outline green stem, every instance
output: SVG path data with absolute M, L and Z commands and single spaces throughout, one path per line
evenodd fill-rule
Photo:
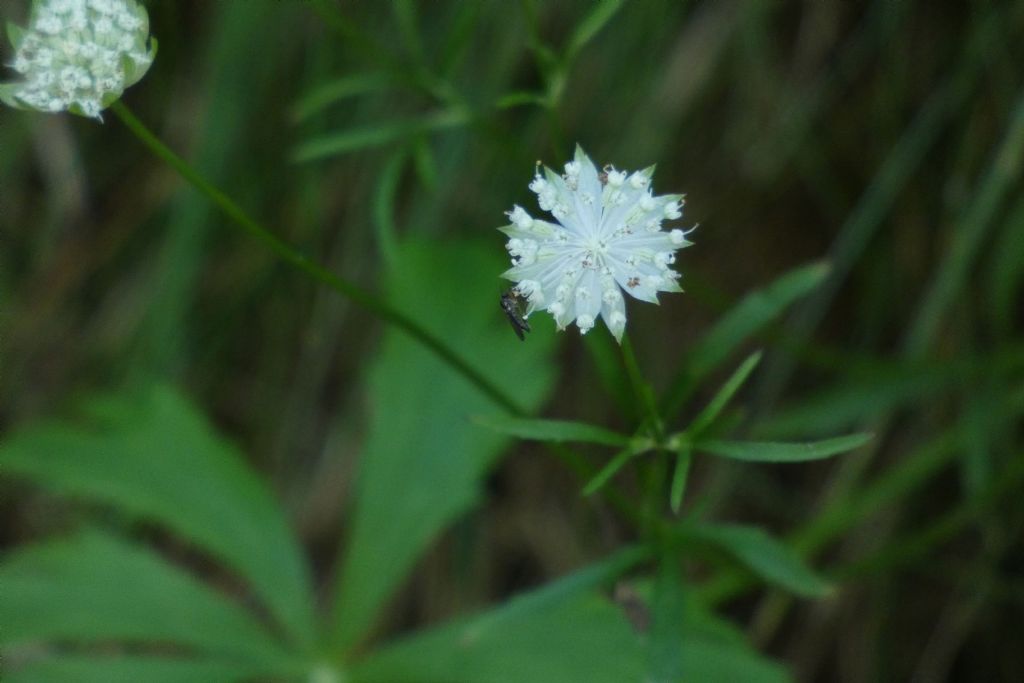
M 652 435 L 658 443 L 662 443 L 664 437 L 662 423 L 652 389 L 643 377 L 628 335 L 624 335 L 621 342 L 621 349 L 624 366 L 635 395 L 643 410 L 648 427 Z
M 230 198 L 200 175 L 197 171 L 160 141 L 120 100 L 109 107 L 122 121 L 155 155 L 173 168 L 183 178 L 220 208 L 234 223 L 269 249 L 286 263 L 339 293 L 380 319 L 396 326 L 434 353 L 496 403 L 515 415 L 525 415 L 525 410 L 514 400 L 456 353 L 452 348 L 412 319 L 373 294 L 342 278 L 305 256 L 252 218 Z

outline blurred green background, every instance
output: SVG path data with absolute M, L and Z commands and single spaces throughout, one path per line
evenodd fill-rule
M 557 169 L 579 142 L 596 161 L 634 170 L 656 162 L 655 191 L 687 193 L 685 222 L 700 225 L 679 261 L 685 295 L 663 296 L 659 307 L 629 302 L 629 331 L 645 374 L 664 392 L 690 346 L 745 294 L 808 262 L 829 261 L 826 281 L 747 345 L 765 350 L 765 359 L 741 396 L 737 428 L 759 438 L 804 438 L 865 429 L 876 436 L 857 456 L 799 466 L 755 467 L 696 461 L 686 504 L 706 518 L 758 524 L 785 536 L 841 586 L 828 601 L 796 601 L 770 589 L 731 586 L 714 565 L 690 567 L 707 601 L 742 626 L 758 649 L 785 662 L 799 681 L 1012 681 L 1024 677 L 1024 501 L 1024 184 L 1024 2 L 832 1 L 358 1 L 146 2 L 160 51 L 148 76 L 123 99 L 161 138 L 279 235 L 348 280 L 384 293 L 515 389 L 537 414 L 627 429 L 638 411 L 605 368 L 615 346 L 605 332 L 554 334 L 547 323 L 520 345 L 498 311 L 504 214 L 514 203 L 536 210 L 527 186 L 537 159 Z M 342 539 L 369 547 L 388 529 L 349 524 L 361 455 L 420 447 L 431 454 L 387 465 L 427 485 L 447 457 L 445 439 L 479 439 L 465 417 L 492 409 L 461 387 L 434 381 L 404 342 L 360 308 L 283 265 L 159 162 L 110 113 L 105 122 L 4 110 L 0 114 L 0 419 L 5 434 L 69 410 L 84 396 L 166 381 L 180 388 L 271 484 L 312 560 L 315 590 L 325 604 Z M 636 536 L 605 502 L 579 497 L 581 481 L 541 447 L 497 441 L 484 445 L 438 536 L 427 532 L 374 632 L 382 639 L 490 605 L 607 555 Z M 0 541 L 7 549 L 71 527 L 95 511 L 7 477 L 0 482 Z M 0 0 L 0 18 L 23 21 L 28 2 Z M 698 407 L 728 372 L 698 394 Z M 381 485 L 380 499 L 407 493 Z M 174 542 L 143 528 L 157 546 Z

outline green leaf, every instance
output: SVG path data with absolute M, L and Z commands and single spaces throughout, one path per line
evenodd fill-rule
M 608 560 L 506 604 L 489 613 L 436 628 L 384 647 L 351 670 L 351 683 L 523 683 L 569 683 L 573 681 L 599 683 L 642 680 L 644 671 L 644 646 L 618 606 L 593 593 L 593 588 L 616 577 L 647 555 L 643 550 L 629 549 Z
M 549 101 L 545 95 L 527 91 L 513 91 L 505 94 L 498 98 L 494 105 L 498 109 L 507 109 L 522 106 L 537 106 L 546 109 L 549 105 Z
M 673 600 L 683 599 L 671 610 L 677 619 L 676 636 L 678 640 L 680 676 L 673 680 L 682 682 L 697 681 L 704 683 L 786 683 L 793 680 L 784 667 L 758 653 L 749 643 L 743 630 L 711 611 L 697 599 L 689 599 L 684 593 Z M 651 605 L 652 616 L 656 619 L 659 599 L 652 596 L 652 581 L 640 580 L 630 585 L 643 602 Z
M 714 421 L 736 393 L 742 386 L 759 363 L 762 353 L 758 351 L 748 357 L 719 390 L 702 412 L 693 420 L 686 430 L 691 438 L 696 438 L 706 430 Z
M 790 683 L 792 678 L 784 667 L 760 655 L 749 647 L 684 636 L 681 643 L 682 675 L 680 682 L 698 681 L 702 683 Z
M 698 381 L 709 374 L 728 358 L 730 354 L 763 327 L 783 313 L 787 307 L 816 288 L 828 276 L 829 266 L 824 263 L 814 263 L 787 272 L 767 287 L 747 295 L 717 323 L 687 355 L 682 371 L 672 382 L 662 402 L 662 415 L 672 416 L 677 412 Z
M 398 229 L 395 218 L 395 211 L 402 174 L 405 168 L 408 155 L 407 149 L 399 149 L 390 154 L 378 178 L 373 197 L 373 220 L 378 248 L 386 265 L 393 266 L 398 240 Z
M 670 491 L 670 503 L 673 513 L 678 514 L 680 509 L 687 481 L 692 458 L 692 449 L 687 443 L 680 447 L 677 454 Z
M 654 588 L 654 594 L 651 602 L 652 622 L 651 635 L 648 650 L 648 675 L 644 680 L 655 682 L 670 682 L 683 680 L 683 660 L 680 633 L 685 620 L 685 597 L 679 566 L 680 560 L 675 547 L 670 545 L 662 549 L 662 555 L 659 560 L 657 577 Z
M 26 107 L 21 103 L 15 99 L 14 94 L 18 89 L 17 85 L 9 83 L 0 83 L 0 101 L 6 105 L 16 109 L 23 109 Z
M 977 283 L 971 277 L 978 256 L 986 242 L 994 221 L 1007 196 L 1013 197 L 1019 194 L 1021 173 L 1024 168 L 1024 89 L 1018 92 L 1008 127 L 984 175 L 952 232 L 950 243 L 942 252 L 940 264 L 909 327 L 905 340 L 904 349 L 910 356 L 924 356 L 938 334 L 943 320 L 961 292 L 973 290 Z
M 61 655 L 34 661 L 17 668 L 8 667 L 3 680 L 7 683 L 53 683 L 57 681 L 71 681 L 78 683 L 239 683 L 251 680 L 262 672 L 242 662 L 230 662 L 221 660 L 133 656 L 99 656 Z
M 587 45 L 614 16 L 624 4 L 624 0 L 595 0 L 593 7 L 587 15 L 576 27 L 568 41 L 565 51 L 565 61 L 571 61 L 581 49 Z
M 695 449 L 716 455 L 744 461 L 759 462 L 802 462 L 822 459 L 852 450 L 864 444 L 872 438 L 872 434 L 856 433 L 849 435 L 814 442 L 798 443 L 709 440 L 700 441 L 695 444 Z
M 52 540 L 17 550 L 0 565 L 0 581 L 5 595 L 0 604 L 0 641 L 7 645 L 47 641 L 90 643 L 109 641 L 169 643 L 234 657 L 269 674 L 293 671 L 292 657 L 262 629 L 254 615 L 200 583 L 149 550 L 98 531 L 85 531 L 69 538 Z
M 951 359 L 941 362 L 877 362 L 850 364 L 846 369 L 847 378 L 836 380 L 823 389 L 802 397 L 775 411 L 755 428 L 758 438 L 785 439 L 801 436 L 823 436 L 847 429 L 854 425 L 873 421 L 890 412 L 905 406 L 911 406 L 954 390 L 965 382 L 975 380 L 981 373 L 981 369 L 1000 368 L 996 373 L 1020 363 L 1007 364 L 990 357 L 977 364 Z
M 515 600 L 489 613 L 442 626 L 383 647 L 351 670 L 351 683 L 517 683 L 612 683 L 647 680 L 648 647 L 624 619 L 624 610 L 593 594 L 593 588 L 621 574 L 646 555 L 636 548 Z M 785 683 L 791 680 L 784 668 L 754 652 L 734 626 L 685 602 L 685 612 L 672 612 L 686 617 L 676 625 L 678 664 L 683 677 L 674 680 L 708 683 Z
M 683 534 L 684 538 L 712 544 L 728 554 L 758 576 L 769 582 L 802 596 L 817 597 L 827 594 L 830 590 L 829 584 L 810 569 L 793 550 L 780 541 L 772 537 L 759 528 L 736 525 L 704 524 L 684 527 Z
M 632 447 L 628 447 L 621 450 L 596 474 L 595 474 L 585 486 L 582 492 L 584 496 L 588 496 L 592 495 L 598 491 L 623 467 L 635 456 L 639 454 L 638 450 Z
M 82 421 L 52 421 L 33 424 L 0 443 L 0 468 L 7 475 L 25 477 L 58 494 L 88 499 L 112 505 L 128 514 L 160 523 L 224 561 L 230 568 L 245 577 L 291 636 L 302 645 L 312 644 L 314 627 L 313 602 L 308 572 L 300 547 L 278 505 L 264 485 L 230 444 L 221 439 L 185 399 L 168 387 L 155 387 L 139 394 L 95 398 L 84 405 L 89 418 Z
M 26 32 L 24 28 L 9 21 L 6 24 L 6 34 L 15 52 L 19 49 L 22 41 Z
M 554 442 L 574 442 L 591 443 L 615 447 L 622 447 L 631 443 L 631 437 L 608 430 L 601 427 L 584 423 L 568 421 L 517 418 L 504 416 L 477 416 L 472 420 L 482 426 L 502 434 L 528 440 Z
M 308 162 L 341 155 L 361 149 L 380 146 L 426 132 L 462 126 L 470 122 L 470 113 L 460 109 L 450 109 L 423 116 L 422 118 L 393 121 L 346 130 L 315 137 L 299 145 L 292 154 L 292 160 L 296 162 Z
M 350 647 L 372 626 L 378 612 L 428 544 L 447 525 L 470 508 L 479 498 L 481 480 L 503 452 L 507 438 L 472 425 L 467 415 L 494 412 L 494 403 L 437 357 L 399 331 L 387 330 L 368 375 L 371 420 L 360 469 L 348 546 L 342 559 L 335 611 L 336 645 Z M 416 318 L 423 326 L 450 341 L 454 349 L 529 410 L 538 407 L 552 385 L 554 374 L 551 353 L 555 339 L 553 326 L 538 324 L 525 343 L 518 341 L 499 310 L 497 287 L 487 286 L 503 268 L 498 255 L 492 246 L 416 243 L 403 245 L 396 254 L 389 289 L 393 303 Z
M 1024 268 L 1019 267 L 1024 261 L 1024 196 L 1020 196 L 1009 211 L 1002 227 L 1002 234 L 996 239 L 996 245 L 992 250 L 989 263 L 983 270 L 988 276 L 989 286 L 988 307 L 989 319 L 1003 336 L 1010 337 L 1014 326 L 1014 317 L 1019 294 L 1024 276 Z
M 322 84 L 301 98 L 292 108 L 291 115 L 293 122 L 298 123 L 304 121 L 325 109 L 331 105 L 352 97 L 386 89 L 395 85 L 394 78 L 385 73 L 367 72 L 344 77 Z

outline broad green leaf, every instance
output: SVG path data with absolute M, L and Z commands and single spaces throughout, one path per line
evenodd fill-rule
M 291 156 L 294 162 L 308 162 L 344 154 L 361 149 L 384 145 L 394 141 L 408 138 L 421 133 L 461 126 L 470 122 L 470 114 L 457 108 L 438 112 L 414 119 L 390 121 L 318 136 L 308 140 L 297 147 Z
M 382 648 L 352 669 L 351 683 L 464 683 L 570 683 L 574 681 L 598 683 L 643 680 L 644 650 L 642 639 L 633 631 L 621 608 L 594 593 L 594 588 L 615 578 L 645 556 L 643 549 L 628 549 L 605 561 L 512 601 L 491 612 L 436 628 Z
M 91 417 L 80 421 L 50 421 L 30 425 L 0 444 L 0 469 L 7 475 L 27 478 L 56 493 L 111 504 L 126 513 L 162 524 L 217 557 L 248 581 L 295 641 L 307 645 L 312 642 L 314 624 L 310 583 L 301 549 L 276 501 L 232 445 L 220 438 L 186 399 L 167 387 L 154 387 L 142 393 L 93 399 L 84 406 Z
M 397 330 L 387 330 L 368 374 L 371 419 L 361 462 L 348 546 L 342 560 L 335 612 L 335 638 L 341 646 L 350 646 L 371 628 L 378 611 L 412 567 L 415 560 L 440 531 L 479 500 L 481 480 L 506 447 L 508 438 L 479 428 L 468 419 L 470 415 L 494 412 L 494 403 L 430 352 Z M 497 277 L 504 267 L 494 248 L 454 244 L 405 244 L 398 250 L 388 291 L 395 305 L 414 316 L 423 326 L 448 340 L 456 351 L 526 408 L 533 411 L 550 390 L 554 373 L 550 355 L 555 337 L 551 326 L 538 324 L 525 343 L 518 341 L 499 311 Z
M 5 597 L 0 603 L 0 642 L 7 646 L 41 641 L 167 643 L 191 647 L 199 651 L 231 656 L 268 674 L 293 670 L 292 658 L 259 624 L 255 615 L 204 585 L 149 550 L 94 530 L 18 549 L 0 564 L 0 581 Z
M 684 636 L 681 643 L 682 676 L 677 682 L 686 683 L 697 681 L 704 683 L 788 683 L 793 680 L 785 667 L 762 656 L 748 646 L 742 646 Z
M 593 593 L 594 588 L 619 575 L 644 556 L 640 550 L 626 550 L 610 560 L 563 579 L 480 616 L 451 623 L 387 645 L 352 667 L 351 683 L 503 683 L 609 683 L 650 680 L 646 675 L 648 652 L 647 637 L 640 636 L 626 620 L 624 609 Z M 700 681 L 704 683 L 785 683 L 791 679 L 783 668 L 755 653 L 736 630 L 712 615 L 695 616 L 693 607 L 686 604 L 685 617 L 677 626 L 681 681 Z
M 676 630 L 682 675 L 676 679 L 681 683 L 696 681 L 703 683 L 786 683 L 792 680 L 785 667 L 763 656 L 749 644 L 745 633 L 733 623 L 720 617 L 696 599 L 687 599 L 684 592 L 679 608 L 673 610 L 679 619 Z M 659 608 L 653 595 L 656 589 L 652 580 L 638 580 L 631 586 L 644 602 L 650 604 L 655 617 Z
M 351 683 L 523 683 L 615 683 L 644 680 L 644 657 L 642 640 L 632 629 L 621 609 L 605 598 L 588 595 L 532 613 L 521 613 L 502 619 L 495 615 L 439 628 L 384 649 L 351 671 Z
M 96 683 L 239 683 L 251 680 L 262 672 L 242 662 L 231 662 L 221 660 L 139 656 L 133 655 L 84 656 L 80 655 L 60 655 L 31 662 L 24 666 L 16 668 L 8 666 L 4 678 L 5 683 L 53 683 L 57 682 Z
M 736 393 L 740 389 L 759 362 L 762 353 L 758 351 L 748 357 L 724 384 L 701 413 L 691 422 L 686 431 L 694 439 L 704 432 L 714 421 Z
M 395 85 L 394 78 L 386 73 L 374 72 L 368 72 L 350 75 L 320 85 L 300 99 L 292 108 L 292 118 L 295 123 L 300 123 L 325 109 L 331 105 L 349 98 L 385 89 Z
M 802 596 L 816 597 L 828 594 L 830 585 L 810 569 L 792 549 L 759 528 L 736 525 L 702 524 L 683 528 L 683 538 L 712 544 L 725 552 L 741 563 L 758 576 L 769 582 Z
M 856 433 L 849 435 L 814 442 L 798 443 L 710 440 L 699 441 L 693 446 L 696 450 L 734 459 L 755 462 L 799 462 L 823 459 L 855 449 L 871 439 L 873 435 L 865 433 Z
M 811 292 L 822 282 L 829 272 L 829 266 L 824 263 L 814 263 L 787 272 L 765 288 L 747 295 L 715 325 L 687 355 L 681 372 L 672 382 L 662 402 L 662 414 L 670 416 L 675 414 L 698 381 L 718 367 L 737 348 L 764 326 L 782 314 L 792 303 Z
M 554 420 L 517 418 L 504 416 L 477 416 L 472 419 L 475 423 L 499 433 L 527 440 L 554 442 L 573 442 L 592 443 L 615 447 L 623 447 L 630 443 L 631 437 L 608 430 L 598 426 L 578 422 Z

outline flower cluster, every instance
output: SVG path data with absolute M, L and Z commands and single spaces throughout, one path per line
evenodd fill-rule
M 518 205 L 507 214 L 512 224 L 499 229 L 510 238 L 506 246 L 514 266 L 501 276 L 517 283 L 512 292 L 527 301 L 526 316 L 539 308 L 550 312 L 561 330 L 574 320 L 582 334 L 593 328 L 599 315 L 619 342 L 627 324 L 623 292 L 643 301 L 657 303 L 657 292 L 679 292 L 679 273 L 672 268 L 677 250 L 691 244 L 682 229 L 662 230 L 662 221 L 682 218 L 682 195 L 653 196 L 650 185 L 654 167 L 631 173 L 607 167 L 601 173 L 578 146 L 573 161 L 566 164 L 562 176 L 545 167 L 543 176 L 538 172 L 530 184 L 542 210 L 550 212 L 557 224 L 534 218 Z
M 12 66 L 25 80 L 0 85 L 0 100 L 11 106 L 49 112 L 70 111 L 76 114 L 99 119 L 101 111 L 119 98 L 125 89 L 139 80 L 149 68 L 155 55 L 156 41 L 149 45 L 148 13 L 134 0 L 37 0 L 33 3 L 28 30 L 9 25 L 8 32 L 16 51 Z

